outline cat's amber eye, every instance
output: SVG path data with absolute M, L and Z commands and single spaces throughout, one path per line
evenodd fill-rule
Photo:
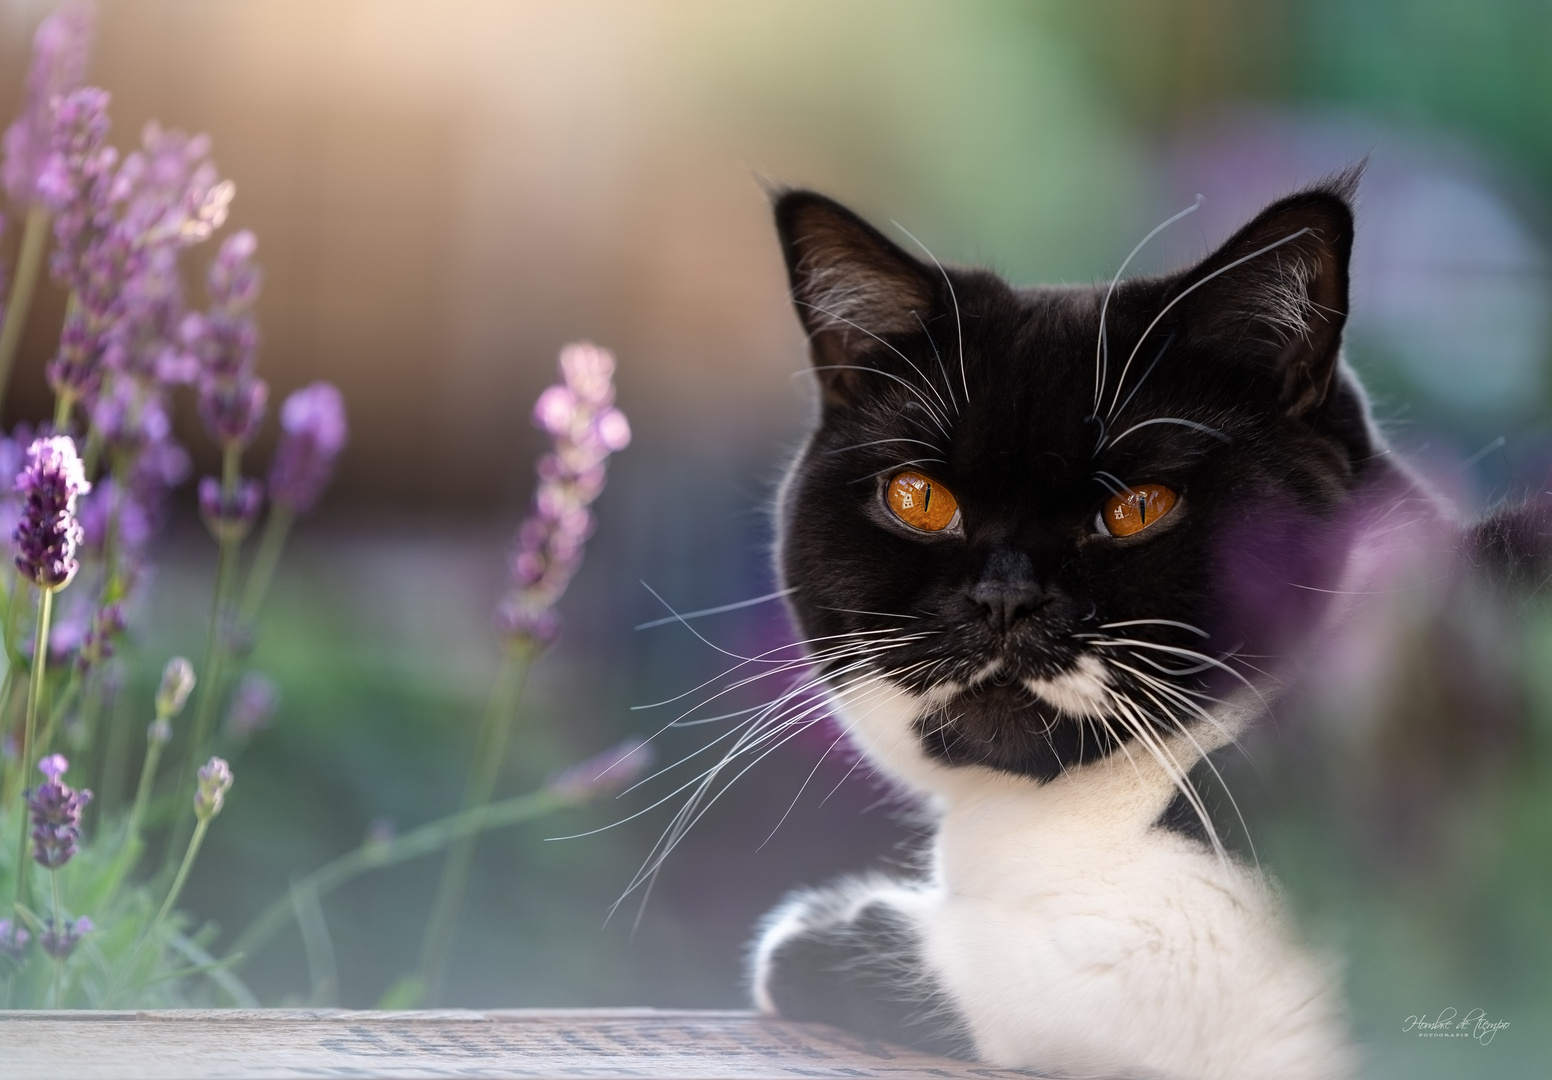
M 1109 535 L 1119 537 L 1131 536 L 1152 525 L 1171 511 L 1178 501 L 1177 494 L 1169 488 L 1158 484 L 1141 484 L 1129 488 L 1121 494 L 1114 495 L 1107 500 L 1100 513 L 1100 519 Z
M 928 532 L 940 532 L 952 525 L 958 510 L 957 501 L 950 491 L 941 484 L 921 474 L 911 471 L 903 471 L 894 475 L 889 482 L 886 494 L 889 508 L 902 522 L 916 529 Z

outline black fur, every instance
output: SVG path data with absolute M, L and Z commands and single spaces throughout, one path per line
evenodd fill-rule
M 970 1057 L 963 1021 L 942 990 L 933 983 L 920 958 L 916 934 L 904 915 L 877 901 L 864 907 L 853 919 L 812 927 L 785 939 L 772 955 L 765 988 L 781 1015 L 792 1020 L 831 1023 L 868 1036 L 950 1057 Z
M 781 509 L 780 563 L 804 637 L 835 641 L 854 633 L 926 635 L 883 652 L 866 668 L 920 694 L 955 679 L 963 689 L 918 723 L 925 752 L 952 765 L 982 765 L 1044 780 L 1115 749 L 1134 735 L 1048 703 L 1025 684 L 1073 673 L 1085 655 L 1120 661 L 1189 693 L 1225 690 L 1225 672 L 1182 660 L 1178 647 L 1216 656 L 1275 653 L 1309 626 L 1340 564 L 1341 545 L 1327 540 L 1357 491 L 1390 468 L 1376 453 L 1362 392 L 1338 364 L 1352 236 L 1351 178 L 1343 178 L 1274 204 L 1200 264 L 1175 275 L 1121 282 L 1108 302 L 1103 383 L 1096 408 L 1096 344 L 1105 287 L 1017 289 L 985 271 L 940 268 L 907 252 L 840 205 L 808 191 L 783 193 L 774 208 L 795 299 L 823 389 L 820 422 L 789 477 Z M 958 497 L 961 526 L 936 535 L 916 532 L 893 517 L 882 499 L 883 484 L 903 467 L 926 473 Z M 1180 494 L 1174 511 L 1142 534 L 1118 539 L 1096 529 L 1096 514 L 1115 484 L 1162 483 Z M 1111 665 L 1114 685 L 1139 703 L 1139 723 L 1170 732 L 1181 722 L 1144 683 Z M 1208 636 L 1156 621 L 1117 632 L 1148 644 L 1125 651 L 1093 644 L 1103 625 L 1140 619 L 1189 624 Z M 825 664 L 833 676 L 856 658 L 842 656 Z M 994 660 L 996 675 L 969 685 Z
M 1209 846 L 1211 842 L 1206 825 L 1198 811 L 1182 793 L 1177 793 L 1158 820 L 1155 827 L 1181 836 L 1205 846 Z

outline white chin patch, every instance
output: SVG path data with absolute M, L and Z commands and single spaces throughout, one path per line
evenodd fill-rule
M 1078 716 L 1099 716 L 1105 713 L 1110 699 L 1107 674 L 1099 661 L 1088 655 L 1079 658 L 1073 669 L 1048 679 L 1026 679 L 1023 684 L 1033 694 L 1066 713 Z

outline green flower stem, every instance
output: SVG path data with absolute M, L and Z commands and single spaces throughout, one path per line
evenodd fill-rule
M 48 635 L 54 589 L 45 587 L 40 589 L 39 609 L 23 740 L 20 759 L 22 782 L 25 783 L 33 767 L 34 743 L 37 714 L 44 687 L 43 677 L 46 665 Z M 23 812 L 20 816 L 21 823 L 17 862 L 15 903 L 24 904 L 27 897 L 27 879 L 31 861 L 27 857 L 27 815 Z
M 18 639 L 22 604 L 20 598 L 30 583 L 13 567 L 13 584 L 8 598 L 5 622 L 5 645 L 8 661 L 12 668 L 19 667 L 22 659 Z
M 15 272 L 8 298 L 3 326 L 0 330 L 0 403 L 2 403 L 19 346 L 47 248 L 50 214 L 44 209 L 35 206 L 27 214 Z
M 56 701 L 51 704 L 38 744 L 40 748 L 46 748 L 50 746 L 59 724 L 79 695 L 81 678 L 78 672 L 73 670 L 63 692 Z
M 102 732 L 101 755 L 97 766 L 100 806 L 99 814 L 105 816 L 122 805 L 126 758 L 130 752 L 130 728 L 109 709 L 105 709 L 104 694 L 100 672 L 94 675 L 83 705 L 83 719 L 90 733 L 93 747 L 97 747 L 98 730 Z
M 63 908 L 60 898 L 57 869 L 50 869 L 50 875 L 55 932 L 61 935 L 65 932 L 63 917 Z M 57 1009 L 62 1007 L 62 987 L 63 959 L 56 956 L 54 966 L 53 997 L 53 1007 Z
M 77 395 L 67 391 L 60 391 L 56 397 L 56 408 L 53 420 L 53 427 L 56 432 L 67 433 L 69 429 L 70 417 L 77 400 Z
M 291 508 L 279 503 L 273 503 L 252 565 L 249 571 L 239 610 L 243 625 L 251 625 L 256 619 L 266 596 L 296 516 Z
M 176 789 L 181 791 L 191 789 L 199 762 L 203 759 L 212 733 L 216 711 L 220 701 L 225 653 L 224 626 L 236 575 L 240 541 L 224 533 L 218 539 L 219 546 L 216 581 L 208 629 L 204 663 L 196 692 L 198 696 L 195 717 Z M 240 480 L 241 449 L 230 445 L 223 453 L 223 501 L 230 500 Z M 164 873 L 170 868 L 192 812 L 191 803 L 180 811 L 175 823 L 174 842 L 169 847 Z
M 210 817 L 199 817 L 196 822 L 195 828 L 184 854 L 182 861 L 164 902 L 142 937 L 142 944 L 153 935 L 171 911 L 179 896 L 201 847 L 209 826 Z
M 449 844 L 485 830 L 500 828 L 535 820 L 575 801 L 547 789 L 466 810 L 437 820 L 386 841 L 368 841 L 299 880 L 293 888 L 308 889 L 319 899 L 369 870 L 388 867 L 441 850 Z M 234 941 L 225 958 L 240 961 L 248 959 L 286 925 L 295 914 L 290 890 L 271 903 Z
M 151 738 L 148 742 L 136 792 L 125 826 L 126 846 L 132 846 L 140 837 L 140 830 L 150 798 L 155 779 L 155 775 L 165 743 L 162 739 Z
M 463 811 L 483 815 L 495 788 L 535 650 L 531 644 L 513 644 L 506 653 L 493 690 L 477 748 L 477 756 L 464 794 Z M 442 991 L 449 955 L 463 907 L 480 830 L 478 826 L 457 841 L 447 855 L 430 918 L 423 939 L 418 977 L 427 1003 L 437 1001 Z
M 89 479 L 95 476 L 99 461 L 103 451 L 103 440 L 99 429 L 94 425 L 89 425 L 86 442 L 81 454 L 84 475 Z
M 112 1002 L 123 978 L 130 972 L 146 944 L 152 939 L 175 905 L 201 847 L 212 816 L 197 816 L 195 827 L 175 876 L 164 900 L 156 915 L 141 934 L 129 956 L 119 968 L 103 999 L 105 1006 Z
M 112 868 L 102 904 L 105 909 L 109 907 L 122 881 L 137 860 L 142 847 L 141 830 L 149 803 L 165 741 L 155 738 L 149 738 L 134 799 L 124 825 L 123 839 Z

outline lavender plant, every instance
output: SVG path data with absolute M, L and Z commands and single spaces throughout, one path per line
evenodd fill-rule
M 55 400 L 51 418 L 0 434 L 0 525 L 12 539 L 15 574 L 0 577 L 0 642 L 7 666 L 0 682 L 0 905 L 0 1007 L 259 1004 L 233 970 L 301 911 L 321 916 L 320 898 L 360 873 L 440 851 L 447 852 L 417 971 L 388 996 L 404 1005 L 439 997 L 480 832 L 532 819 L 629 784 L 649 763 L 648 747 L 631 741 L 555 776 L 536 792 L 492 802 L 530 665 L 561 631 L 557 605 L 579 567 L 610 456 L 630 443 L 630 425 L 614 404 L 614 357 L 590 343 L 567 346 L 560 356 L 560 381 L 539 396 L 533 419 L 552 441 L 511 557 L 512 584 L 494 616 L 503 655 L 458 813 L 393 836 L 381 833 L 290 887 L 216 960 L 178 902 L 234 780 L 228 760 L 269 723 L 279 700 L 274 684 L 246 666 L 269 590 L 295 522 L 318 504 L 349 437 L 343 397 L 325 382 L 289 394 L 279 410 L 280 439 L 267 471 L 246 461 L 268 413 L 269 386 L 258 373 L 260 272 L 257 237 L 244 229 L 224 237 L 205 270 L 206 307 L 192 308 L 182 288 L 188 252 L 223 229 L 235 190 L 210 160 L 210 140 L 149 124 L 135 149 L 123 155 L 110 143 L 109 93 L 84 84 L 92 27 L 91 9 L 70 3 L 45 20 L 37 32 L 22 114 L 5 134 L 0 171 L 10 213 L 26 220 L 0 326 L 0 402 L 42 268 L 68 296 L 56 350 L 43 367 Z M 120 647 L 133 632 L 149 580 L 151 544 L 192 464 L 169 420 L 181 397 L 189 399 L 222 462 L 219 474 L 198 479 L 197 505 L 218 551 L 203 660 L 170 659 L 146 716 L 129 723 L 112 705 L 125 682 Z M 157 831 L 166 856 L 160 871 L 141 865 Z M 132 798 L 121 798 L 121 779 L 139 774 Z
M 0 472 L 16 477 L 14 494 L 0 500 L 0 518 L 10 529 L 16 573 L 0 583 L 0 631 L 7 663 L 0 689 L 0 729 L 6 749 L 0 802 L 0 887 L 8 907 L 0 937 L 0 1006 L 188 1002 L 193 994 L 253 1004 L 251 995 L 192 939 L 176 903 L 233 777 L 229 765 L 207 753 L 240 637 L 234 598 L 243 568 L 242 542 L 262 509 L 263 484 L 242 477 L 242 456 L 262 424 L 267 388 L 255 373 L 258 338 L 254 310 L 260 280 L 252 233 L 238 232 L 224 240 L 207 273 L 209 306 L 191 311 L 183 295 L 182 264 L 189 249 L 213 236 L 225 223 L 234 189 L 210 161 L 210 140 L 149 124 L 137 148 L 122 156 L 110 143 L 109 94 L 83 83 L 93 23 L 89 7 L 70 4 L 44 21 L 36 36 L 22 114 L 6 133 L 0 172 L 12 215 L 25 214 L 26 224 L 0 327 L 0 396 L 3 392 L 42 267 L 69 294 L 57 349 L 44 368 L 56 402 L 50 421 L 19 427 L 0 441 Z M 169 494 L 189 476 L 189 456 L 171 434 L 174 396 L 188 389 L 223 459 L 222 476 L 203 486 L 201 502 L 221 554 L 196 721 L 163 769 L 177 718 L 195 685 L 193 666 L 181 657 L 169 662 L 142 745 L 132 724 L 114 723 L 106 704 L 121 680 L 116 656 L 147 581 L 148 547 L 165 515 Z M 289 473 L 306 472 L 307 497 L 316 501 L 345 439 L 337 392 L 335 433 Z M 165 825 L 159 806 L 186 805 L 165 840 L 172 871 L 147 877 L 139 866 L 147 829 Z M 91 792 L 65 783 L 65 741 L 81 773 L 102 779 L 101 811 L 82 823 Z M 139 785 L 127 810 L 119 804 L 118 779 L 140 755 Z M 256 611 L 280 553 L 274 549 L 249 591 Z M 200 989 L 194 975 L 214 980 L 219 996 Z M 46 780 L 22 791 L 36 764 Z
M 312 904 L 360 874 L 446 849 L 443 871 L 423 938 L 419 969 L 399 980 L 378 1002 L 384 1008 L 409 1008 L 438 999 L 480 832 L 529 821 L 629 786 L 651 765 L 649 745 L 634 738 L 553 776 L 537 792 L 491 801 L 519 712 L 522 691 L 532 662 L 561 632 L 558 603 L 581 564 L 583 545 L 595 526 L 590 507 L 604 488 L 608 457 L 629 445 L 630 427 L 623 413 L 614 406 L 614 356 L 598 346 L 581 343 L 566 346 L 559 361 L 561 380 L 539 395 L 533 421 L 551 438 L 551 449 L 538 461 L 538 481 L 529 512 L 517 530 L 510 565 L 512 584 L 495 609 L 494 623 L 503 651 L 467 780 L 462 808 L 456 814 L 397 835 L 371 835 L 358 847 L 308 875 L 268 906 L 234 941 L 226 959 L 235 964 L 264 946 L 299 912 L 298 896 Z

